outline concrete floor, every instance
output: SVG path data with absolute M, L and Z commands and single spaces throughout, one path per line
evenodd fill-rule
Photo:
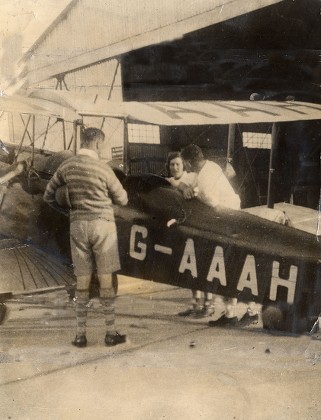
M 206 319 L 186 319 L 176 316 L 177 312 L 184 309 L 190 302 L 190 291 L 163 285 L 121 277 L 117 305 L 117 329 L 128 336 L 128 343 L 107 349 L 103 344 L 105 328 L 98 301 L 93 299 L 88 321 L 88 348 L 78 349 L 69 344 L 74 337 L 75 318 L 73 303 L 68 301 L 64 291 L 45 295 L 29 296 L 8 302 L 9 314 L 7 321 L 0 327 L 0 389 L 1 419 L 132 419 L 136 420 L 161 419 L 321 419 L 321 410 L 319 399 L 321 380 L 321 342 L 318 337 L 272 334 L 262 329 L 262 324 L 240 329 L 224 329 L 208 328 Z M 242 316 L 245 308 L 241 303 L 238 307 L 238 317 Z M 218 317 L 222 308 L 218 308 L 213 318 Z
M 8 301 L 9 315 L 7 320 L 0 328 L 0 419 L 29 420 L 83 419 L 112 420 L 193 419 L 300 420 L 321 418 L 319 398 L 321 386 L 321 341 L 319 336 L 272 334 L 262 329 L 262 323 L 242 329 L 223 329 L 209 328 L 205 319 L 195 320 L 178 317 L 177 313 L 190 304 L 190 291 L 153 283 L 121 277 L 116 305 L 118 330 L 128 336 L 128 343 L 112 348 L 106 348 L 103 343 L 105 331 L 104 322 L 98 302 L 94 300 L 88 319 L 88 348 L 78 349 L 70 344 L 74 337 L 75 323 L 74 304 L 68 301 L 65 291 L 40 295 L 26 296 Z M 27 196 L 16 184 L 8 192 L 0 215 L 1 233 L 21 239 L 48 242 L 48 238 L 36 237 L 38 218 L 37 208 L 40 198 Z M 239 303 L 237 316 L 241 317 L 246 308 Z M 213 319 L 220 316 L 222 308 L 218 307 Z

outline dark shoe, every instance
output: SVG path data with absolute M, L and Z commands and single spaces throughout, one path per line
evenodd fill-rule
M 182 312 L 180 312 L 179 311 L 178 316 L 185 317 L 196 317 L 197 315 L 200 311 L 199 309 L 195 308 L 190 308 Z
M 228 318 L 224 315 L 223 315 L 215 321 L 209 321 L 208 325 L 211 327 L 236 327 L 238 323 L 238 318 L 236 317 Z
M 196 318 L 203 318 L 212 316 L 215 312 L 214 308 L 210 306 L 204 306 L 201 310 L 196 313 Z
M 117 332 L 113 333 L 115 334 L 107 333 L 105 337 L 105 342 L 106 346 L 113 346 L 127 342 L 126 341 L 126 335 L 122 335 Z
M 75 340 L 73 341 L 72 342 L 73 345 L 79 348 L 83 348 L 87 346 L 87 340 L 85 335 L 80 335 L 82 336 L 76 336 Z
M 243 327 L 248 326 L 252 324 L 257 324 L 259 320 L 259 316 L 258 314 L 252 315 L 250 315 L 247 311 L 240 320 L 239 322 L 239 326 Z

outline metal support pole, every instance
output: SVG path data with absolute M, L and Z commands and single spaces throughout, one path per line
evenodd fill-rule
M 228 135 L 227 155 L 227 159 L 228 163 L 231 163 L 232 161 L 233 156 L 234 152 L 235 134 L 236 130 L 236 124 L 229 124 Z
M 66 90 L 69 91 L 69 89 L 67 85 L 64 76 L 62 81 L 64 85 Z
M 62 74 L 58 74 L 56 77 L 57 82 L 55 88 L 57 90 L 63 90 L 63 84 L 67 91 L 69 91 L 68 87 L 65 81 L 65 75 L 63 72 Z
M 20 142 L 19 146 L 16 152 L 15 158 L 15 162 L 16 161 L 22 147 L 25 136 L 28 129 L 28 126 L 31 119 L 31 114 L 29 114 L 28 119 L 25 126 L 23 135 Z
M 233 167 L 232 164 L 234 153 L 235 136 L 236 126 L 235 124 L 229 124 L 228 134 L 227 155 L 227 160 L 226 162 L 225 173 L 229 180 L 230 179 L 234 178 L 236 175 Z
M 270 153 L 269 170 L 268 186 L 267 201 L 267 207 L 270 208 L 274 208 L 274 186 L 275 164 L 275 153 L 277 146 L 277 130 L 276 125 L 277 124 L 273 123 L 272 128 L 271 149 Z
M 31 167 L 32 169 L 34 165 L 35 149 L 35 114 L 33 114 L 32 119 L 32 154 Z
M 77 131 L 78 123 L 76 119 L 73 123 L 73 133 L 74 149 L 74 153 L 76 156 L 78 148 L 77 141 Z
M 61 120 L 62 124 L 63 136 L 63 141 L 64 149 L 65 151 L 67 147 L 66 140 L 65 124 L 65 123 L 63 119 Z
M 26 132 L 27 136 L 28 135 L 30 142 L 31 145 L 32 143 L 32 138 L 29 133 L 28 129 Z M 22 114 L 19 114 L 22 122 L 25 128 L 25 124 L 26 125 L 24 120 Z
M 114 88 L 115 81 L 117 74 L 119 66 L 120 64 L 118 59 L 117 61 L 116 67 L 115 69 L 112 82 L 110 88 L 109 94 L 108 96 L 108 100 L 110 100 L 113 88 Z
M 116 66 L 114 73 L 112 82 L 110 88 L 107 100 L 109 100 L 111 99 L 111 95 L 114 87 L 115 81 L 117 74 L 120 63 L 118 59 L 117 61 Z M 104 126 L 106 118 L 107 117 L 103 117 L 100 129 L 102 130 Z M 96 95 L 94 102 L 95 104 L 98 98 L 98 95 Z
M 44 149 L 48 133 L 50 122 L 51 118 L 49 115 L 47 124 L 46 128 L 43 142 L 42 147 L 42 149 Z
M 129 142 L 128 129 L 128 123 L 127 118 L 124 118 L 124 149 L 123 154 L 124 154 L 123 158 L 124 162 L 124 172 L 127 176 L 130 169 L 129 161 L 128 146 L 129 148 L 128 140 Z
M 10 112 L 8 113 L 9 129 L 9 134 L 10 142 L 13 144 L 15 144 L 15 138 L 14 121 L 14 117 L 12 112 Z

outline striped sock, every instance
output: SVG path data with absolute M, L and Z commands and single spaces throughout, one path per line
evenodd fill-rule
M 77 336 L 87 335 L 86 334 L 86 325 L 88 308 L 89 298 L 89 291 L 87 290 L 77 290 L 76 295 L 76 307 L 77 329 Z
M 115 311 L 114 298 L 112 298 L 100 297 L 100 302 L 102 306 L 105 317 L 106 332 L 109 333 L 115 333 Z

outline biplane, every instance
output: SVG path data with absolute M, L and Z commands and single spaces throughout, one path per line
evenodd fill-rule
M 90 102 L 79 95 L 60 91 L 34 90 L 22 99 L 24 103 L 35 103 L 40 113 L 59 119 L 69 119 L 73 126 L 73 143 L 64 141 L 63 151 L 55 154 L 42 155 L 37 159 L 34 143 L 31 144 L 30 158 L 26 161 L 19 177 L 27 175 L 28 183 L 24 182 L 24 189 L 41 196 L 48 180 L 61 161 L 77 151 L 77 131 L 86 118 L 114 118 L 122 121 L 124 129 L 123 154 L 120 165 L 114 165 L 115 172 L 128 192 L 130 204 L 124 208 L 115 207 L 122 267 L 121 274 L 187 288 L 210 291 L 223 296 L 237 297 L 241 301 L 255 301 L 263 305 L 262 318 L 266 327 L 295 332 L 308 331 L 312 320 L 319 316 L 321 308 L 321 282 L 318 207 L 311 209 L 285 202 L 275 203 L 275 185 L 281 181 L 276 178 L 274 164 L 277 151 L 279 127 L 300 121 L 317 121 L 321 119 L 321 104 L 292 101 L 221 101 L 153 102 L 145 103 L 104 101 L 100 99 Z M 235 153 L 235 126 L 254 126 L 258 124 L 270 126 L 270 143 L 264 203 L 239 210 L 214 210 L 195 199 L 186 201 L 165 179 L 167 153 L 189 143 L 191 139 L 176 135 L 180 128 L 197 127 L 203 130 L 218 126 L 226 134 L 225 165 L 228 170 L 231 166 Z M 158 140 L 147 143 L 138 139 L 131 143 L 129 129 L 132 124 L 158 127 L 161 133 Z M 51 209 L 45 208 L 43 214 L 50 222 L 51 228 L 55 229 L 58 242 L 61 235 L 65 245 L 68 231 L 68 219 L 62 216 L 57 223 L 52 223 L 54 216 Z M 215 139 L 206 138 L 207 144 L 215 148 Z M 283 223 L 276 222 L 281 214 Z M 272 307 L 274 316 L 269 317 Z

